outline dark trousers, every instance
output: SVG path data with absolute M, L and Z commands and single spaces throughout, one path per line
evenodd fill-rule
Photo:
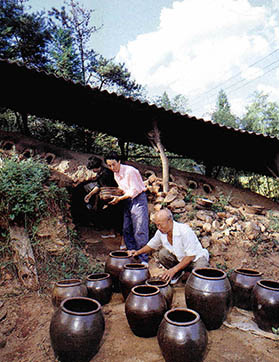
M 124 207 L 123 231 L 123 235 L 126 246 L 128 250 L 138 250 L 147 244 L 149 240 L 149 222 L 148 207 L 147 198 L 145 192 L 143 192 L 133 199 L 129 199 L 125 200 Z M 143 254 L 138 257 L 143 261 L 148 261 L 148 254 Z

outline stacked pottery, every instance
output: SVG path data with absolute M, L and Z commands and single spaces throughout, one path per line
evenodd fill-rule
M 157 335 L 157 331 L 166 311 L 167 311 L 167 307 L 165 299 L 158 288 L 154 286 L 144 285 L 139 285 L 134 287 L 133 287 L 125 302 L 125 312 L 127 319 L 129 325 L 132 331 L 136 336 L 143 337 L 153 337 Z
M 125 264 L 127 264 L 135 262 L 134 258 L 131 255 L 130 257 L 127 251 L 118 250 L 116 251 L 111 251 L 108 256 L 105 265 L 105 272 L 110 274 L 112 279 L 113 287 L 113 291 L 116 292 L 120 292 L 119 275 Z
M 207 329 L 209 330 L 218 329 L 225 320 L 232 307 L 232 292 L 230 283 L 225 272 L 221 270 L 213 268 L 198 268 L 193 270 L 186 283 L 185 288 L 185 299 L 187 307 L 198 312 Z
M 251 294 L 254 287 L 258 281 L 262 279 L 262 273 L 255 270 L 239 268 L 234 270 L 230 277 L 230 281 L 232 289 L 233 295 L 233 302 L 234 306 L 247 310 L 252 310 L 251 301 Z
M 167 308 L 170 309 L 172 304 L 173 298 L 173 289 L 171 285 L 170 286 L 169 281 L 165 281 L 160 278 L 156 277 L 155 277 L 148 279 L 145 283 L 146 285 L 155 286 L 159 288 L 161 294 L 165 297 L 167 304 Z
M 132 288 L 137 285 L 144 284 L 146 280 L 150 277 L 150 273 L 147 266 L 140 263 L 133 263 L 129 264 L 125 264 L 119 275 L 119 277 L 120 289 L 124 299 L 125 301 L 128 296 Z
M 166 362 L 182 362 L 186 361 L 193 362 L 198 362 L 203 361 L 205 354 L 208 340 L 206 328 L 201 320 L 199 315 L 196 311 L 185 308 L 174 308 L 165 313 L 164 318 L 159 327 L 157 337 L 160 349 Z
M 107 304 L 111 300 L 112 294 L 112 279 L 109 273 L 95 273 L 87 276 L 86 279 L 85 284 L 87 288 L 88 293 L 88 297 L 89 297 L 96 300 L 100 302 L 101 305 Z
M 271 280 L 264 280 L 264 279 L 257 282 L 252 292 L 252 310 L 257 324 L 259 328 L 263 330 L 268 332 L 272 332 L 272 328 L 278 329 L 279 325 L 279 282 Z
M 67 298 L 62 302 L 60 308 L 53 314 L 50 325 L 50 334 L 51 344 L 56 357 L 62 362 L 87 362 L 91 360 L 94 355 L 98 352 L 101 340 L 103 336 L 105 327 L 105 323 L 100 303 L 97 301 L 90 298 L 81 297 Z
M 74 297 L 82 296 L 83 297 L 87 297 L 87 289 L 86 287 L 80 279 L 65 279 L 67 280 L 63 280 L 56 282 L 53 288 L 52 293 L 52 297 L 51 297 L 54 308 L 58 308 L 63 300 L 67 298 Z

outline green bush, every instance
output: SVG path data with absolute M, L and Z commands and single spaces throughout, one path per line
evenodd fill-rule
M 47 211 L 52 200 L 57 199 L 62 202 L 66 202 L 67 198 L 66 190 L 58 187 L 54 183 L 47 187 L 45 186 L 50 174 L 50 171 L 47 165 L 41 161 L 30 158 L 26 160 L 21 160 L 16 156 L 13 157 L 4 159 L 0 168 L 0 213 L 6 216 L 8 220 L 15 221 L 20 224 L 24 224 L 32 222 L 41 218 Z

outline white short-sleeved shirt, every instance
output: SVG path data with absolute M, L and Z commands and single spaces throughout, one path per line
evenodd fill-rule
M 157 230 L 154 236 L 147 244 L 150 248 L 157 250 L 161 247 L 163 247 L 176 256 L 176 257 L 179 262 L 186 256 L 195 256 L 194 262 L 201 257 L 205 257 L 209 261 L 209 254 L 207 250 L 203 248 L 196 235 L 192 229 L 186 224 L 180 223 L 173 221 L 173 245 L 170 244 L 167 238 L 167 234 L 162 233 L 160 230 Z

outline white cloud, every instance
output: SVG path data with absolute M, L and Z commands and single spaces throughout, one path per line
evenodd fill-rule
M 241 72 L 245 79 L 250 80 L 255 74 L 256 68 L 248 68 L 248 66 L 271 51 L 269 36 L 273 42 L 275 34 L 279 34 L 279 25 L 274 23 L 274 14 L 267 8 L 263 6 L 256 7 L 251 5 L 248 0 L 185 0 L 174 2 L 172 8 L 162 8 L 160 19 L 160 25 L 157 31 L 138 36 L 136 40 L 122 46 L 117 56 L 117 60 L 124 62 L 138 83 L 145 85 L 150 92 L 155 89 L 162 89 L 172 94 L 182 93 L 189 98 L 204 92 L 222 82 L 237 72 Z M 257 67 L 257 72 L 261 71 Z

